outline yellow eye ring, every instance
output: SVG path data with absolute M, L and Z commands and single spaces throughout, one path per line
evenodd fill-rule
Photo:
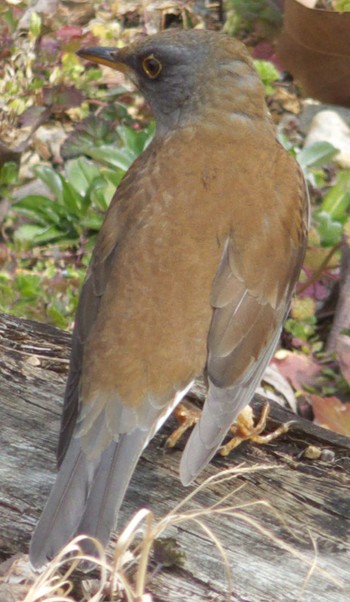
M 155 79 L 158 77 L 162 70 L 162 65 L 158 59 L 152 54 L 144 58 L 142 63 L 142 67 L 146 75 L 151 79 Z

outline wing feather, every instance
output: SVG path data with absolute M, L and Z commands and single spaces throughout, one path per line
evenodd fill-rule
M 181 459 L 180 476 L 183 484 L 187 485 L 197 476 L 214 455 L 233 422 L 244 407 L 250 402 L 277 345 L 284 320 L 289 310 L 291 297 L 305 253 L 308 215 L 308 196 L 302 176 L 299 172 L 300 182 L 299 206 L 301 223 L 296 231 L 279 227 L 279 247 L 273 248 L 274 237 L 272 230 L 262 229 L 259 240 L 245 239 L 236 240 L 233 226 L 224 248 L 222 258 L 213 282 L 212 294 L 213 316 L 208 338 L 208 355 L 207 370 L 209 385 L 208 393 L 201 417 L 189 438 Z M 256 243 L 261 250 L 257 252 Z

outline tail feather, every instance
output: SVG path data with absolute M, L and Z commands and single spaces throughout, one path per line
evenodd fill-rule
M 52 558 L 77 534 L 84 534 L 96 537 L 105 546 L 108 542 L 110 534 L 115 524 L 117 514 L 125 494 L 130 479 L 147 439 L 147 433 L 135 431 L 128 435 L 122 435 L 118 443 L 112 442 L 99 458 L 89 459 L 81 449 L 78 437 L 72 439 L 48 500 L 32 538 L 30 549 L 30 560 L 33 568 L 39 569 Z M 83 551 L 93 554 L 97 552 L 87 544 Z
M 33 535 L 30 547 L 30 558 L 33 568 L 39 568 L 57 553 L 74 534 L 79 524 L 98 462 L 88 462 L 80 447 L 78 439 L 72 439 L 46 505 Z
M 97 538 L 105 548 L 109 540 L 111 532 L 115 525 L 117 516 L 131 478 L 139 458 L 147 442 L 148 433 L 138 430 L 130 434 L 120 436 L 119 442 L 114 450 L 110 446 L 104 453 L 93 482 L 85 510 L 77 531 L 80 534 L 85 534 Z M 94 547 L 87 542 L 83 542 L 83 548 L 86 553 L 94 554 Z

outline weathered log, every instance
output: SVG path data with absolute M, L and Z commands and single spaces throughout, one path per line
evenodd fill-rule
M 231 600 L 255 602 L 269 601 L 346 602 L 350 599 L 350 439 L 320 428 L 302 419 L 296 418 L 296 422 L 284 437 L 266 446 L 243 444 L 228 458 L 216 457 L 199 481 L 227 466 L 243 463 L 247 467 L 257 466 L 256 471 L 243 473 L 239 478 L 201 492 L 190 505 L 205 507 L 216 502 L 239 485 L 244 485 L 229 501 L 240 509 L 228 515 L 212 515 L 205 520 L 226 549 L 232 572 L 233 588 Z M 55 451 L 64 383 L 68 365 L 70 336 L 51 327 L 7 316 L 0 316 L 0 450 L 1 454 L 0 537 L 0 557 L 4 559 L 20 551 L 27 552 L 31 532 L 46 499 L 55 474 Z M 184 567 L 165 569 L 152 578 L 148 586 L 156 601 L 217 601 L 225 599 L 226 583 L 222 562 L 212 541 L 191 522 L 170 530 L 169 535 L 175 536 L 186 555 Z M 126 523 L 135 511 L 144 506 L 151 508 L 157 517 L 165 516 L 189 491 L 182 487 L 177 477 L 181 444 L 175 450 L 164 452 L 164 441 L 174 424 L 172 420 L 153 440 L 141 458 L 122 509 L 119 527 Z M 302 452 L 311 444 L 330 451 L 317 460 L 307 460 Z M 271 424 L 291 419 L 290 413 L 272 403 Z M 317 549 L 316 568 L 307 584 L 302 598 L 298 597 L 315 556 L 314 545 Z M 242 505 L 265 499 L 269 506 L 259 504 L 243 509 Z M 257 397 L 254 402 L 255 409 L 261 407 L 262 399 Z M 287 546 L 294 548 L 294 554 L 287 550 Z M 261 528 L 269 531 L 271 535 L 261 532 Z M 281 546 L 273 538 L 281 539 Z

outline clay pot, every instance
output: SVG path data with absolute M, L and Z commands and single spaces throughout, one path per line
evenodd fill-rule
M 350 12 L 337 12 L 313 8 L 317 0 L 285 0 L 284 26 L 278 42 L 277 53 L 285 69 L 291 73 L 297 82 L 301 84 L 305 96 L 310 96 L 323 102 L 346 106 L 350 106 Z

